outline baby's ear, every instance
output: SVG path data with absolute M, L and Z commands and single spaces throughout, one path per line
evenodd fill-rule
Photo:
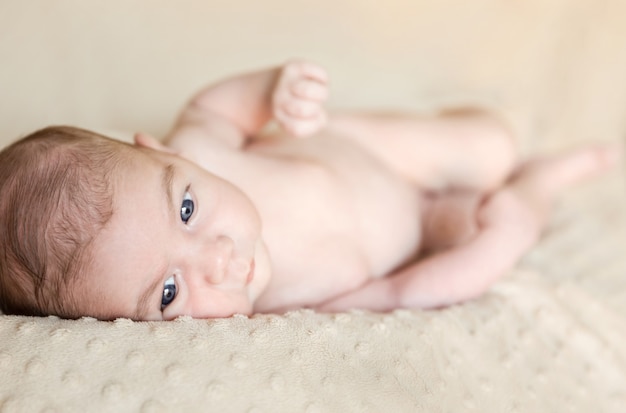
M 143 147 L 155 150 L 172 154 L 178 154 L 173 149 L 166 146 L 158 140 L 152 136 L 148 134 L 141 132 L 137 132 L 134 136 L 134 142 L 136 146 Z

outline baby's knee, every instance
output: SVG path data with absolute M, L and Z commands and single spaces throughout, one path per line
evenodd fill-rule
M 509 177 L 515 168 L 518 162 L 519 156 L 517 140 L 511 126 L 503 119 L 498 116 L 486 112 L 475 115 L 468 125 L 467 135 L 472 145 L 474 145 L 476 153 L 483 166 L 481 180 L 483 181 L 481 187 L 488 189 L 493 189 L 502 185 Z

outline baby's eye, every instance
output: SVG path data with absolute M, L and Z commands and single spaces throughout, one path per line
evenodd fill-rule
M 183 201 L 181 207 L 180 216 L 182 221 L 186 224 L 192 216 L 194 211 L 194 202 L 190 194 L 187 190 L 184 195 Z
M 175 299 L 177 291 L 176 285 L 175 281 L 174 276 L 170 276 L 165 282 L 164 285 L 161 304 L 161 309 L 162 311 Z

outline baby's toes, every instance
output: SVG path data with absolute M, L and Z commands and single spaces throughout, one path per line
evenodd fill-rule
M 598 146 L 593 150 L 595 154 L 598 172 L 603 172 L 609 170 L 613 168 L 621 161 L 623 154 L 623 145 L 619 144 L 610 145 Z

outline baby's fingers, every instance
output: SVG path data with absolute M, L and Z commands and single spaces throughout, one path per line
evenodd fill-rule
M 328 75 L 326 70 L 316 64 L 301 60 L 294 60 L 285 64 L 285 71 L 287 76 L 294 77 L 303 77 L 315 80 L 321 83 L 328 83 Z
M 326 121 L 326 115 L 323 105 L 328 96 L 327 75 L 325 70 L 318 65 L 298 60 L 294 60 L 284 65 L 272 95 L 272 109 L 275 119 L 288 131 L 296 136 L 302 136 L 311 135 L 323 127 Z
M 309 118 L 318 116 L 323 110 L 319 103 L 312 101 L 300 99 L 293 99 L 282 104 L 278 109 L 278 111 L 283 111 L 287 115 L 296 118 Z
M 328 97 L 328 89 L 326 84 L 315 80 L 306 79 L 302 79 L 295 82 L 291 87 L 291 92 L 295 97 L 303 99 L 311 100 L 317 102 L 321 102 L 325 101 Z

